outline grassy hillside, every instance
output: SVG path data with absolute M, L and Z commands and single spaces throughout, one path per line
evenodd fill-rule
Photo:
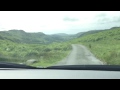
M 43 33 L 39 32 L 40 33 L 28 33 L 22 30 L 10 30 L 8 31 L 0 31 L 0 61 L 12 62 L 19 63 L 25 63 L 26 65 L 26 61 L 32 59 L 37 60 L 37 63 L 32 64 L 30 65 L 39 66 L 47 66 L 51 65 L 64 58 L 70 52 L 71 48 L 71 47 L 70 43 L 64 41 L 68 40 L 69 37 L 65 36 L 64 37 L 64 38 L 60 36 L 56 35 L 47 35 Z
M 16 43 L 17 41 L 17 43 L 21 43 L 36 44 L 47 44 L 55 42 L 62 42 L 67 40 L 72 39 L 71 37 L 67 36 L 62 37 L 57 35 L 47 35 L 41 32 L 35 33 L 28 33 L 22 30 L 10 30 L 8 31 L 0 31 L 0 40 L 9 40 Z
M 53 37 L 58 37 L 62 39 L 60 40 L 66 41 L 71 40 L 77 37 L 76 35 L 67 34 L 63 33 L 60 33 L 51 35 Z
M 33 34 L 35 33 L 31 34 L 33 33 L 27 33 L 22 30 L 11 30 L 9 31 L 1 31 L 0 33 L 0 37 L 2 37 L 2 40 L 9 40 L 13 42 L 22 43 L 43 43 L 45 40 L 44 41 L 42 37 L 46 35 L 42 33 Z M 38 38 L 39 38 L 39 39 L 38 40 Z
M 88 47 L 95 56 L 107 64 L 118 65 L 120 65 L 120 28 L 116 27 L 118 28 L 113 28 L 99 32 L 95 33 L 87 34 L 77 39 L 72 40 L 71 43 L 79 43 L 84 45 Z
M 69 54 L 72 48 L 71 49 L 71 44 L 76 44 L 76 43 L 85 45 L 96 57 L 107 64 L 118 65 L 120 65 L 120 28 L 116 27 L 118 28 L 112 28 L 107 30 L 87 32 L 82 36 L 78 38 L 71 40 L 70 39 L 74 38 L 69 38 L 69 35 L 62 34 L 57 35 L 46 35 L 43 33 L 27 33 L 22 30 L 17 31 L 15 30 L 5 31 L 1 31 L 0 34 L 0 61 L 12 62 L 19 63 L 26 63 L 27 60 L 33 59 L 37 60 L 37 63 L 31 64 L 28 65 L 37 66 L 49 66 L 54 64 L 61 60 Z M 66 41 L 67 40 L 69 40 L 71 41 Z M 63 36 L 61 37 L 60 35 L 61 35 Z M 65 40 L 66 42 L 64 42 Z
M 85 35 L 93 34 L 104 31 L 106 30 L 92 30 L 85 32 L 81 33 L 78 37 L 87 36 Z
M 28 60 L 30 59 L 34 59 L 38 61 L 35 65 L 34 63 L 34 66 L 48 66 L 55 63 L 56 62 L 60 60 L 66 56 L 68 56 L 66 55 L 70 52 L 71 48 L 70 44 L 68 43 L 53 43 L 48 45 L 38 44 L 20 44 L 16 43 L 6 40 L 0 40 L 0 61 L 14 62 L 17 63 L 24 63 Z

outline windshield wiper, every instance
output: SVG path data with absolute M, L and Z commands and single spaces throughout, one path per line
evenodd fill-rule
M 12 63 L 4 62 L 0 62 L 0 68 L 17 68 L 30 69 L 38 69 L 35 67 L 29 66 L 20 64 Z
M 65 65 L 61 66 L 53 66 L 47 67 L 47 69 L 51 69 L 64 70 L 94 70 L 107 71 L 120 71 L 120 65 Z

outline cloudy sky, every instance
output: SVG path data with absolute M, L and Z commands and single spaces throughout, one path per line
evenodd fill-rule
M 91 30 L 97 30 L 110 28 L 116 26 L 120 26 L 120 11 L 0 11 L 0 31 L 14 29 L 21 29 L 27 32 L 42 32 L 46 34 L 62 33 L 73 34 L 80 32 Z

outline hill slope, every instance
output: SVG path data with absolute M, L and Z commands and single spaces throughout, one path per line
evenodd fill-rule
M 26 62 L 32 59 L 32 60 L 36 60 L 36 63 L 33 63 L 29 65 L 38 66 L 48 66 L 53 64 L 62 59 L 70 53 L 71 47 L 69 43 L 63 41 L 67 40 L 60 37 L 61 36 L 47 35 L 45 34 L 40 32 L 38 33 L 28 33 L 22 30 L 11 30 L 9 31 L 1 31 L 0 34 L 0 61 L 8 62 L 21 63 L 27 64 Z
M 35 33 L 28 33 L 22 30 L 11 30 L 7 31 L 0 31 L 0 39 L 3 40 L 8 40 L 13 42 L 22 43 L 37 44 L 46 44 L 54 42 L 61 42 L 71 39 L 73 39 L 67 35 L 67 36 L 52 35 L 47 35 L 41 32 Z
M 75 43 L 82 44 L 88 47 L 96 56 L 97 57 L 103 61 L 108 64 L 112 64 L 113 66 L 113 64 L 118 65 L 120 64 L 120 27 L 118 28 L 112 28 L 107 30 L 101 31 L 99 31 L 95 33 L 89 33 L 88 35 L 88 33 L 85 35 L 71 41 L 71 43 Z

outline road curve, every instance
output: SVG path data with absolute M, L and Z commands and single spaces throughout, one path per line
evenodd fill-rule
M 58 65 L 103 65 L 103 62 L 102 62 L 95 57 L 85 46 L 77 44 L 72 44 L 72 50 L 70 54 L 65 58 L 57 63 L 55 66 Z

